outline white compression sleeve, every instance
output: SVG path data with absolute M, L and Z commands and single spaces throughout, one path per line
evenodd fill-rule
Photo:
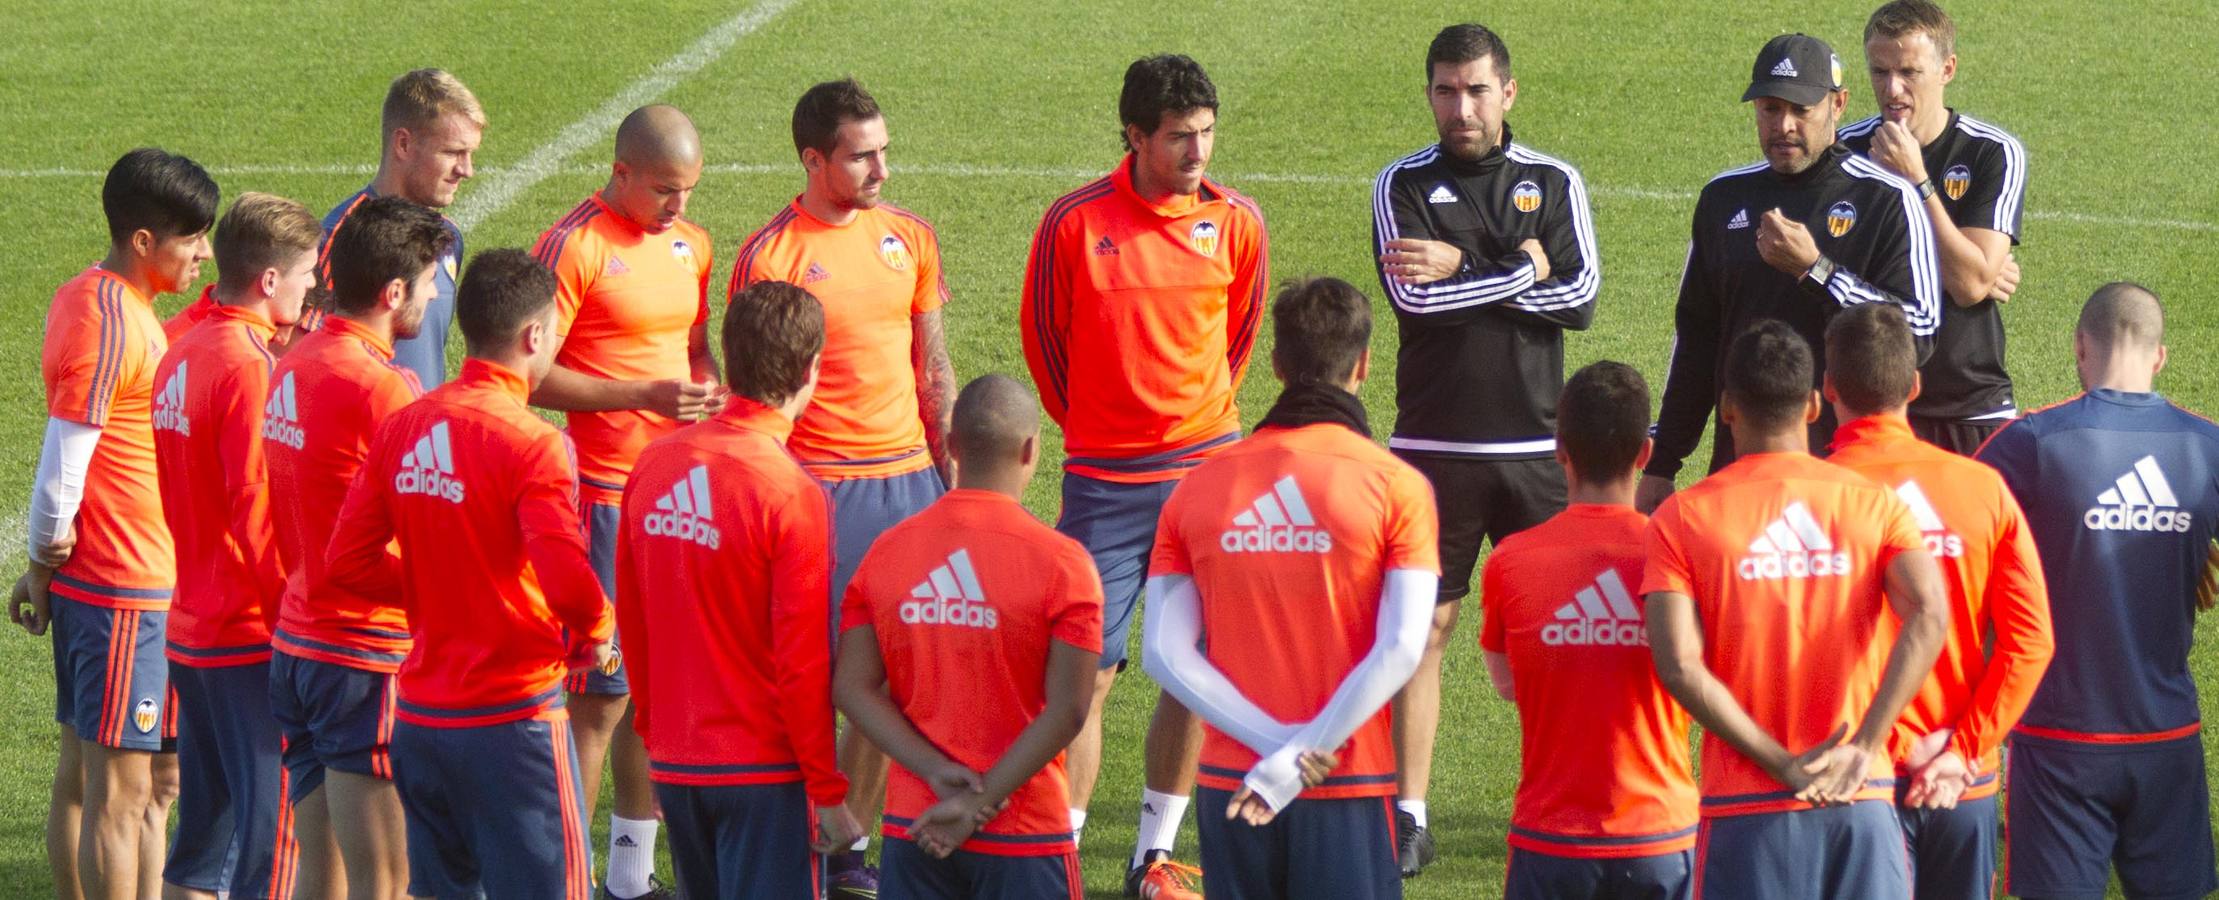
M 1193 578 L 1183 575 L 1163 575 L 1147 579 L 1144 621 L 1143 668 L 1163 688 L 1211 724 L 1259 754 L 1268 755 L 1283 747 L 1296 733 L 1296 728 L 1273 719 L 1250 701 L 1197 649 L 1201 638 L 1200 597 Z
M 69 529 L 79 508 L 91 459 L 96 449 L 101 432 L 99 428 L 63 419 L 49 417 L 32 490 L 27 526 L 28 534 L 27 550 L 34 561 L 42 557 L 44 548 Z

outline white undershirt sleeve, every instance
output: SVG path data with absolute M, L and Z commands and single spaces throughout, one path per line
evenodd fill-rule
M 32 491 L 27 526 L 28 533 L 27 550 L 30 559 L 37 561 L 43 557 L 43 549 L 61 535 L 67 533 L 79 508 L 91 459 L 97 447 L 101 428 L 50 416 L 47 423 Z
M 1209 723 L 1261 755 L 1269 755 L 1284 746 L 1297 733 L 1294 727 L 1272 718 L 1248 699 L 1198 650 L 1201 638 L 1200 599 L 1195 581 L 1187 575 L 1161 575 L 1147 579 L 1144 621 L 1143 670 L 1169 693 Z

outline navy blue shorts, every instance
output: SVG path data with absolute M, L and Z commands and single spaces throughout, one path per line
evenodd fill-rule
M 2201 735 L 2147 744 L 2089 746 L 2018 735 L 2011 738 L 2008 767 L 2008 891 L 2015 895 L 2050 898 L 2104 897 L 2113 866 L 2129 898 L 2199 897 L 2219 888 L 2214 862 L 2213 838 Z
M 395 781 L 405 813 L 411 896 L 444 899 L 484 896 L 488 900 L 587 900 L 592 890 L 592 855 L 588 843 L 576 758 L 567 715 L 558 708 L 528 719 L 482 727 L 440 728 L 398 722 L 394 735 Z
M 1128 643 L 1134 615 L 1143 592 L 1160 514 L 1178 481 L 1131 484 L 1107 481 L 1065 472 L 1062 485 L 1062 509 L 1055 529 L 1086 547 L 1100 575 L 1104 593 L 1103 648 L 1099 667 L 1123 669 L 1128 657 Z
M 588 502 L 581 511 L 586 527 L 589 559 L 604 592 L 613 601 L 615 597 L 615 566 L 616 546 L 621 527 L 621 508 L 616 505 Z M 607 696 L 621 696 L 630 694 L 626 669 L 621 662 L 614 673 L 605 673 L 595 666 L 565 674 L 564 687 L 568 693 Z
M 181 825 L 173 835 L 162 879 L 173 885 L 243 898 L 292 897 L 298 850 L 286 788 L 279 729 L 270 707 L 270 663 L 261 662 L 210 669 L 179 665 L 169 669 L 178 704 L 180 788 L 175 807 Z
M 944 859 L 932 857 L 908 839 L 887 837 L 882 846 L 879 896 L 884 900 L 1051 900 L 1058 897 L 1079 900 L 1085 896 L 1076 852 L 1047 856 L 1008 856 L 959 850 Z
M 809 847 L 816 826 L 814 813 L 801 782 L 763 785 L 713 786 L 676 785 L 657 782 L 654 786 L 668 836 L 680 893 L 687 897 L 715 900 L 783 900 L 814 897 L 822 875 L 820 857 Z
M 1694 850 L 1652 855 L 1618 858 L 1578 858 L 1552 855 L 1511 846 L 1506 870 L 1505 900 L 1692 900 Z
M 1403 897 L 1398 863 L 1392 798 L 1297 799 L 1262 828 L 1225 819 L 1232 792 L 1201 786 L 1196 793 L 1196 815 L 1206 896 L 1214 900 L 1386 900 Z
M 158 752 L 172 749 L 177 730 L 168 685 L 168 662 L 164 652 L 167 612 L 120 610 L 90 605 L 56 595 L 51 600 L 57 722 L 72 729 L 79 740 L 112 748 Z
M 1911 895 L 1907 856 L 1901 831 L 1890 801 L 1868 800 L 1845 805 L 1781 812 L 1703 818 L 1698 832 L 1696 896 L 1708 900 L 1775 900 L 1779 898 L 1827 898 L 1831 900 L 1907 900 Z
M 1979 799 L 1961 800 L 1953 809 L 1917 809 L 1901 805 L 1911 779 L 1898 777 L 1896 813 L 1909 855 L 1915 896 L 1923 900 L 1985 900 L 1994 896 L 1994 877 L 1998 859 L 1998 798 L 1993 794 Z M 1977 788 L 1992 785 L 1998 776 L 1991 772 L 1975 782 Z
M 931 468 L 885 477 L 854 478 L 825 482 L 831 508 L 834 544 L 832 577 L 830 583 L 835 619 L 848 583 L 871 545 L 882 533 L 926 508 L 947 492 L 936 469 Z
M 278 650 L 271 661 L 270 703 L 285 742 L 284 759 L 292 802 L 297 803 L 323 785 L 327 770 L 389 780 L 393 777 L 390 746 L 394 722 L 394 676 L 321 661 L 302 659 Z

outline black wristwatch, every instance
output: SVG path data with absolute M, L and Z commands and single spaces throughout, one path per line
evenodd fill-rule
M 1916 185 L 1920 198 L 1922 202 L 1931 198 L 1935 195 L 1937 188 L 1930 178 L 1920 180 Z

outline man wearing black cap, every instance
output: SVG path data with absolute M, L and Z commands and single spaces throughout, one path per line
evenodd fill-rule
M 1763 161 L 1726 171 L 1706 185 L 1697 201 L 1688 256 L 1675 315 L 1675 346 L 1655 437 L 1657 446 L 1642 481 L 1638 506 L 1648 512 L 1669 495 L 1683 461 L 1695 448 L 1716 404 L 1723 351 L 1731 340 L 1756 322 L 1772 318 L 1788 324 L 1815 349 L 1823 346 L 1823 332 L 1834 310 L 1868 302 L 1896 303 L 1904 309 L 1925 357 L 1939 321 L 1941 298 L 1931 224 L 1916 187 L 1836 142 L 1836 128 L 1847 101 L 1838 58 L 1825 42 L 1803 34 L 1777 36 L 1759 52 L 1743 101 L 1753 101 Z M 1712 472 L 1735 460 L 1732 435 L 1722 427 L 1715 429 Z M 1811 446 L 1824 447 L 1836 424 L 1829 412 L 1811 425 Z

